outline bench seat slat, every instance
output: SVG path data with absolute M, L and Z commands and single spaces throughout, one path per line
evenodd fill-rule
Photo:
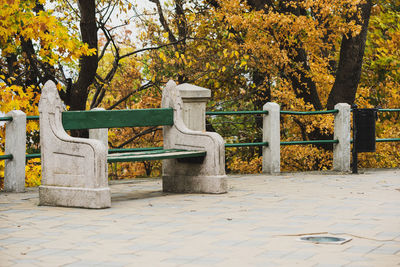
M 129 162 L 149 160 L 157 160 L 173 158 L 188 158 L 203 157 L 206 155 L 206 151 L 195 151 L 191 150 L 173 149 L 161 149 L 163 150 L 145 151 L 137 152 L 119 153 L 109 154 L 107 158 L 107 162 Z

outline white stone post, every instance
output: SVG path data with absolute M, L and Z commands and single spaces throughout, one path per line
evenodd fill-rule
M 89 129 L 89 138 L 91 139 L 95 139 L 100 141 L 104 144 L 108 152 L 108 128 L 99 128 L 97 129 Z M 106 110 L 103 108 L 94 108 L 91 110 L 97 111 Z M 107 163 L 105 167 L 106 169 L 106 175 L 108 178 L 108 165 Z
M 179 90 L 182 99 L 183 105 L 183 120 L 185 124 L 189 129 L 197 131 L 205 131 L 206 127 L 205 120 L 206 122 L 205 116 L 206 106 L 207 102 L 211 96 L 211 90 L 201 87 L 189 84 L 182 84 L 177 87 Z
M 343 103 L 337 103 L 334 108 L 338 110 L 338 113 L 336 113 L 334 123 L 334 140 L 338 140 L 340 142 L 333 145 L 333 170 L 336 171 L 346 172 L 350 171 L 350 110 L 350 105 Z
M 268 142 L 268 146 L 263 146 L 263 155 L 262 172 L 271 174 L 280 173 L 280 106 L 276 103 L 267 102 L 263 107 L 263 110 L 267 110 L 268 114 L 263 114 L 263 142 Z
M 26 115 L 23 111 L 15 110 L 6 114 L 6 116 L 10 116 L 14 119 L 6 123 L 6 131 L 5 150 L 5 154 L 12 154 L 13 159 L 5 159 L 5 174 L 4 187 L 5 191 L 12 192 L 25 192 L 25 179 L 26 147 Z
M 108 147 L 108 128 L 102 128 L 98 129 L 89 129 L 89 138 L 92 139 L 96 139 L 100 141 L 104 144 L 107 149 Z M 97 111 L 95 110 L 106 110 L 103 108 L 95 108 L 91 110 Z

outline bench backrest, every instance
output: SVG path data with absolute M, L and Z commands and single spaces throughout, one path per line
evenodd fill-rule
M 62 112 L 62 122 L 65 130 L 82 129 L 111 128 L 132 127 L 155 126 L 173 125 L 174 122 L 173 117 L 173 108 L 160 108 L 158 109 L 143 109 L 121 110 L 107 110 L 85 111 L 68 111 Z

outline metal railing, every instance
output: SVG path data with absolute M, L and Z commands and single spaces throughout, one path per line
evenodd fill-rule
M 400 112 L 400 109 L 378 109 L 378 112 Z
M 382 138 L 380 139 L 376 139 L 376 142 L 400 142 L 400 138 Z M 381 112 L 400 112 L 400 109 L 379 109 L 376 111 Z
M 0 121 L 12 121 L 13 119 L 12 117 L 6 116 L 4 117 L 0 117 Z M 36 116 L 26 116 L 26 120 L 39 120 L 39 116 L 35 115 Z
M 311 115 L 328 114 L 334 114 L 340 112 L 336 109 L 332 110 L 328 110 L 312 111 L 280 111 L 281 114 L 294 115 Z
M 336 108 L 332 110 L 308 111 L 280 111 L 280 114 L 285 115 L 312 115 L 331 114 L 335 114 L 339 112 Z M 338 143 L 338 140 L 306 140 L 302 141 L 281 141 L 280 145 L 298 145 L 319 144 L 333 144 Z M 268 114 L 268 111 L 208 111 L 205 115 L 245 115 L 252 114 L 250 115 L 261 114 Z M 268 146 L 268 142 L 257 142 L 253 143 L 239 143 L 225 144 L 225 147 L 233 147 L 256 146 Z M 378 138 L 375 142 L 396 142 L 400 141 L 400 138 Z M 378 112 L 400 112 L 400 109 L 378 109 Z
M 206 115 L 210 116 L 215 115 L 258 115 L 262 114 L 263 115 L 268 114 L 268 110 L 263 110 L 261 111 L 208 111 L 207 110 Z M 252 143 L 226 143 L 225 146 L 226 148 L 237 147 L 242 147 L 261 146 L 268 146 L 268 142 L 254 142 Z
M 0 121 L 11 121 L 14 119 L 11 117 L 0 117 Z
M 39 158 L 41 157 L 40 153 L 36 153 L 32 154 L 26 154 L 26 158 L 27 160 L 35 158 Z M 13 155 L 11 154 L 3 154 L 5 155 L 0 155 L 0 160 L 4 160 L 8 159 L 11 160 L 13 159 Z M 39 116 L 37 115 L 34 115 L 30 116 L 26 116 L 26 120 L 39 120 Z M 6 116 L 4 117 L 0 117 L 0 121 L 12 121 L 13 119 L 12 117 Z
M 268 114 L 268 111 L 265 110 L 261 111 L 252 110 L 248 111 L 207 111 L 206 115 L 212 116 L 217 115 L 217 116 L 224 115 L 260 115 Z M 320 144 L 333 144 L 338 143 L 338 140 L 305 140 L 301 141 L 281 141 L 280 144 L 284 146 L 291 145 L 297 145 Z M 280 111 L 280 115 L 310 115 L 333 114 L 338 113 L 337 108 L 332 110 L 308 111 Z M 129 148 L 113 149 L 109 149 L 109 153 L 131 152 L 157 150 L 162 149 L 162 147 L 151 147 L 149 148 Z M 238 147 L 263 146 L 268 146 L 268 142 L 255 142 L 251 143 L 229 143 L 225 144 L 225 148 Z M 378 138 L 375 142 L 399 142 L 400 138 Z M 35 158 L 41 158 L 40 153 L 35 153 L 33 154 L 27 154 L 26 157 L 27 160 Z M 377 112 L 400 112 L 400 109 L 378 109 Z M 14 157 L 10 154 L 0 155 L 0 160 L 11 159 Z M 39 120 L 39 116 L 27 116 L 26 119 L 29 120 Z M 0 117 L 0 121 L 12 121 L 12 117 Z
M 210 111 L 206 112 L 206 115 L 247 115 L 268 114 L 268 111 L 261 111 Z M 280 111 L 280 115 L 311 115 L 330 114 L 334 114 L 340 112 L 336 109 L 332 110 L 308 111 Z M 338 143 L 338 140 L 306 140 L 304 141 L 284 141 L 280 142 L 280 145 L 298 145 L 315 144 L 319 144 Z M 235 147 L 258 146 L 268 146 L 268 142 L 256 142 L 252 143 L 231 143 L 225 144 L 225 147 Z
M 210 111 L 206 112 L 206 115 L 246 115 L 250 114 L 254 115 L 259 114 L 268 114 L 268 111 L 264 110 L 266 111 Z
M 281 140 L 280 145 L 294 145 L 323 144 L 332 144 L 339 143 L 339 141 L 337 140 L 304 140 L 302 141 L 282 141 Z M 331 110 L 327 110 L 313 111 L 280 111 L 280 114 L 285 115 L 312 115 L 331 114 L 335 114 L 339 112 L 339 110 L 335 109 Z

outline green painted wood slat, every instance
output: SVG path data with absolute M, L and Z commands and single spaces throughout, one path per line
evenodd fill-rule
M 124 110 L 107 110 L 85 111 L 67 111 L 62 113 L 62 117 L 63 125 L 65 130 L 80 129 L 113 128 L 128 127 L 158 126 L 167 125 L 173 125 L 173 108 L 160 108 L 158 109 L 146 109 Z
M 173 158 L 186 158 L 203 157 L 206 155 L 206 151 L 192 151 L 177 149 L 162 149 L 164 150 L 147 151 L 143 152 L 123 153 L 108 154 L 107 160 L 109 163 L 114 162 L 129 162 L 149 160 L 157 160 Z

